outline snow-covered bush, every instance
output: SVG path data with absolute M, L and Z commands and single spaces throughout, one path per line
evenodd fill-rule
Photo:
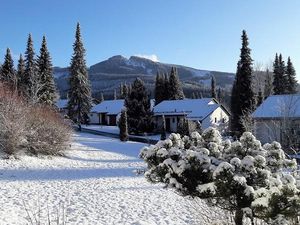
M 296 161 L 285 159 L 285 155 L 279 143 L 275 142 L 262 146 L 260 142 L 249 132 L 245 132 L 238 141 L 223 140 L 218 130 L 212 128 L 208 128 L 201 134 L 194 132 L 189 136 L 182 137 L 178 134 L 171 134 L 169 138 L 149 147 L 144 147 L 139 155 L 148 163 L 148 170 L 145 174 L 146 178 L 152 182 L 160 182 L 165 183 L 167 187 L 175 188 L 182 195 L 187 195 L 204 199 L 210 204 L 217 206 L 235 213 L 235 224 L 243 224 L 243 219 L 248 217 L 252 222 L 254 218 L 261 218 L 267 222 L 276 221 L 283 215 L 286 221 L 293 221 L 299 214 L 298 210 L 300 206 L 299 186 L 296 185 L 296 181 L 292 174 L 286 175 L 283 170 L 291 172 L 296 166 Z
M 69 140 L 71 135 L 71 129 L 55 111 L 49 107 L 36 105 L 32 106 L 26 101 L 22 99 L 16 91 L 8 89 L 8 88 L 0 84 L 0 151 L 9 155 L 14 154 L 21 150 L 35 154 L 39 154 L 56 155 L 61 154 Z

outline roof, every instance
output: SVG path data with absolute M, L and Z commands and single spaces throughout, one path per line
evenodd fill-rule
M 271 119 L 278 118 L 295 118 L 299 117 L 300 119 L 300 95 L 273 95 L 271 96 L 270 96 L 256 109 L 252 115 L 253 118 Z
M 55 105 L 60 109 L 62 109 L 67 108 L 68 104 L 68 99 L 59 99 L 56 103 Z
M 122 99 L 118 99 L 120 100 L 106 100 L 98 104 L 93 107 L 92 106 L 91 112 L 100 113 L 106 113 L 109 115 L 115 115 L 119 114 L 122 110 L 124 106 L 124 100 Z
M 155 106 L 154 109 L 154 115 L 158 116 L 159 115 L 186 115 L 188 119 L 189 118 L 192 119 L 197 119 L 202 120 L 216 110 L 218 108 L 222 106 L 214 99 L 212 98 L 203 98 L 201 99 L 194 99 L 172 100 L 164 101 Z M 224 110 L 226 113 L 228 112 Z

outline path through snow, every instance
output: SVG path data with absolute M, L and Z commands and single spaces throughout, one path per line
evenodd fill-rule
M 145 164 L 138 158 L 138 153 L 144 144 L 132 142 L 123 143 L 115 139 L 87 134 L 76 134 L 71 149 L 66 153 L 67 157 L 39 158 L 24 156 L 19 160 L 0 160 L 0 224 L 40 224 L 47 224 L 48 213 L 53 225 L 58 223 L 53 221 L 59 216 L 61 222 L 63 217 L 67 224 L 95 225 L 102 224 L 129 224 L 133 225 L 158 224 L 210 224 L 204 215 L 208 216 L 213 219 L 220 218 L 217 212 L 210 211 L 202 204 L 196 209 L 190 201 L 179 196 L 171 190 L 163 189 L 161 185 L 154 185 L 147 182 L 142 175 L 136 175 L 133 170 L 144 168 Z

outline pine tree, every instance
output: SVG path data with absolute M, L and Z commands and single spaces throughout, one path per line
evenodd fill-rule
M 80 130 L 81 128 L 81 123 L 86 122 L 85 120 L 91 108 L 91 94 L 90 83 L 88 77 L 88 75 L 85 58 L 85 51 L 81 37 L 80 26 L 78 22 L 77 26 L 76 31 L 75 41 L 73 45 L 73 50 L 74 50 L 71 61 L 70 72 L 70 78 L 69 82 L 70 84 L 70 88 L 68 94 L 69 99 L 68 106 L 69 117 L 78 123 Z
M 296 73 L 293 65 L 289 56 L 288 58 L 286 70 L 287 82 L 288 82 L 287 86 L 287 90 L 286 90 L 288 94 L 293 94 L 297 93 L 297 89 L 296 91 L 297 86 Z
M 239 137 L 245 129 L 242 124 L 241 120 L 244 116 L 248 116 L 253 110 L 256 105 L 255 97 L 252 85 L 252 59 L 250 54 L 252 50 L 248 46 L 248 38 L 245 30 L 243 30 L 242 39 L 242 46 L 241 50 L 240 59 L 238 63 L 236 76 L 232 90 L 231 105 L 232 119 L 231 128 Z
M 43 36 L 42 43 L 40 50 L 40 54 L 38 57 L 37 61 L 38 69 L 38 73 L 39 79 L 42 85 L 39 92 L 38 91 L 39 98 L 39 102 L 46 105 L 53 106 L 57 97 L 56 89 L 53 75 L 51 58 L 47 46 L 47 44 L 45 36 Z
M 278 56 L 277 52 L 275 58 L 273 65 L 273 70 L 274 78 L 273 82 L 274 92 L 275 95 L 285 94 L 286 92 L 287 85 L 287 81 L 285 77 L 285 64 L 283 60 L 282 61 L 282 56 L 281 54 Z
M 167 73 L 166 72 L 162 77 L 164 86 L 163 95 L 163 100 L 168 100 L 170 99 L 169 86 L 170 88 L 169 77 Z
M 4 62 L 1 68 L 1 73 L 0 80 L 8 85 L 12 88 L 16 88 L 17 83 L 16 72 L 14 68 L 14 63 L 12 58 L 10 49 L 8 48 L 7 48 L 5 57 Z
M 105 100 L 104 97 L 103 93 L 101 93 L 100 100 L 100 102 L 103 102 Z
M 164 79 L 158 72 L 156 76 L 155 88 L 154 92 L 155 104 L 156 105 L 163 101 L 164 100 L 165 100 L 164 92 L 165 93 Z
M 172 100 L 184 99 L 184 95 L 181 84 L 179 80 L 177 69 L 174 67 L 172 67 L 169 78 L 169 99 Z
M 257 107 L 261 105 L 264 99 L 263 93 L 261 89 L 259 89 L 257 97 Z
M 120 132 L 119 137 L 121 141 L 127 141 L 128 139 L 128 131 L 127 118 L 127 114 L 126 109 L 123 109 L 121 113 L 120 119 L 119 122 L 119 128 Z
M 165 140 L 166 138 L 166 124 L 165 117 L 163 114 L 162 119 L 161 135 L 160 140 Z
M 219 87 L 218 90 L 217 94 L 217 98 L 218 102 L 222 103 L 224 101 L 224 97 L 225 97 L 222 89 Z
M 266 74 L 266 78 L 264 86 L 264 94 L 263 94 L 265 99 L 271 95 L 273 94 L 273 84 L 272 75 L 267 68 Z
M 128 87 L 126 83 L 124 85 L 123 83 L 122 91 L 123 95 L 122 98 L 125 99 L 126 99 L 126 98 L 128 95 Z
M 129 134 L 130 133 L 139 134 L 147 132 L 151 132 L 153 128 L 152 118 L 152 114 L 149 96 L 145 87 L 144 83 L 141 79 L 137 78 L 133 83 L 131 92 L 125 100 L 125 105 L 127 109 L 128 123 Z
M 19 93 L 22 94 L 23 92 L 22 80 L 25 75 L 25 63 L 22 55 L 21 53 L 18 61 L 17 72 L 17 85 Z
M 212 76 L 211 81 L 211 97 L 215 99 L 217 99 L 216 86 L 216 81 L 214 76 Z
M 29 34 L 27 43 L 27 47 L 25 53 L 25 73 L 21 81 L 23 88 L 23 94 L 31 101 L 35 101 L 36 96 L 39 85 L 37 74 L 37 66 L 35 58 L 35 54 L 34 50 L 32 37 L 31 34 Z
M 192 99 L 197 99 L 195 92 L 193 92 L 192 95 Z
M 117 100 L 117 92 L 115 88 L 114 93 L 114 100 Z

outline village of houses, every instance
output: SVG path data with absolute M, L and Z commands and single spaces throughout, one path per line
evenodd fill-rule
M 272 95 L 265 99 L 261 105 L 252 113 L 254 133 L 257 138 L 263 143 L 269 143 L 273 141 L 284 142 L 284 134 L 289 130 L 289 136 L 295 140 L 300 145 L 300 95 L 295 94 L 293 95 Z M 181 119 L 186 119 L 200 123 L 203 130 L 209 127 L 213 127 L 224 130 L 230 126 L 230 114 L 227 108 L 221 104 L 214 98 L 202 98 L 198 99 L 167 100 L 155 105 L 155 100 L 151 100 L 151 108 L 153 112 L 153 117 L 156 127 L 160 127 L 162 123 L 162 116 L 165 115 L 166 127 L 166 131 L 169 133 L 177 132 L 178 125 Z M 121 112 L 124 107 L 125 99 L 117 99 L 115 100 L 106 100 L 93 106 L 89 115 L 89 124 L 84 128 L 111 134 L 119 134 L 118 122 Z M 67 99 L 62 99 L 57 102 L 57 106 L 62 115 L 67 115 Z M 159 139 L 159 135 L 153 135 L 154 138 Z

